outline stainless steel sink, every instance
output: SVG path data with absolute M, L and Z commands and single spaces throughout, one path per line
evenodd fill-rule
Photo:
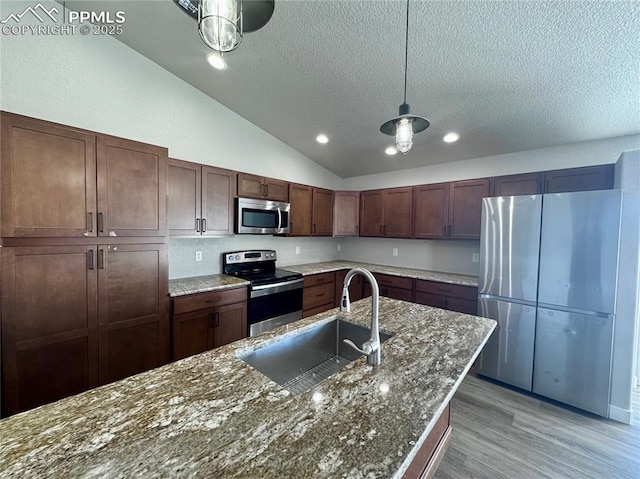
M 322 381 L 343 369 L 346 365 L 362 356 L 344 343 L 342 339 L 350 339 L 359 346 L 370 338 L 370 329 L 336 318 L 332 321 L 312 327 L 297 334 L 239 356 L 244 361 L 269 378 L 294 394 L 299 395 L 309 390 Z M 383 342 L 390 338 L 390 334 L 380 333 L 380 341 Z

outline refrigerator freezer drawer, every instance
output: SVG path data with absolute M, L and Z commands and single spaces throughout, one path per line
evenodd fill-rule
M 481 353 L 478 372 L 483 375 L 526 390 L 531 392 L 532 384 L 536 310 L 535 306 L 531 306 L 484 298 L 480 298 L 478 315 L 495 320 L 499 323 Z
M 542 308 L 538 308 L 535 353 L 533 392 L 602 416 L 608 417 L 609 394 L 611 371 L 613 319 L 579 314 Z

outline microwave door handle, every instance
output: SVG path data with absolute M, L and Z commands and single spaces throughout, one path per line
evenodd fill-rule
M 281 230 L 282 216 L 280 208 L 277 208 L 278 216 L 278 224 L 277 229 L 278 231 Z

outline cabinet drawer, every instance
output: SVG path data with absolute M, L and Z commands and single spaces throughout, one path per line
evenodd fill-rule
M 311 308 L 303 311 L 303 318 L 305 318 L 333 309 L 333 304 L 329 303 Z
M 303 310 L 307 310 L 325 304 L 333 305 L 334 301 L 334 283 L 328 283 L 312 287 L 304 288 L 303 295 Z
M 382 274 L 376 273 L 374 275 L 381 289 L 384 286 L 408 290 L 412 290 L 413 283 L 413 279 L 404 277 Z
M 416 280 L 416 292 L 422 292 L 448 296 L 465 299 L 476 301 L 477 299 L 477 287 L 465 286 L 446 283 L 423 280 Z
M 446 309 L 453 311 L 474 315 L 478 315 L 477 304 L 477 300 L 472 300 L 456 298 L 447 298 L 446 303 Z
M 335 272 L 328 272 L 330 273 L 325 273 L 312 275 L 304 277 L 304 288 L 330 283 L 334 283 L 335 279 Z
M 231 289 L 194 294 L 173 299 L 173 314 L 179 314 L 217 306 L 247 301 L 247 287 Z
M 442 295 L 438 294 L 427 293 L 419 291 L 416 291 L 415 296 L 415 302 L 419 304 L 440 308 L 444 308 L 444 298 Z
M 403 289 L 391 287 L 381 287 L 380 292 L 381 296 L 411 302 L 413 302 L 413 292 L 410 290 Z

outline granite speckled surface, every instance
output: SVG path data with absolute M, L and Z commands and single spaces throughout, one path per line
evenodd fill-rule
M 380 298 L 380 328 L 396 334 L 382 345 L 382 365 L 373 368 L 362 357 L 302 396 L 294 396 L 240 360 L 236 354 L 277 341 L 281 337 L 332 319 L 338 313 L 335 309 L 282 327 L 275 331 L 241 341 L 2 420 L 0 424 L 0 475 L 4 478 L 137 478 L 223 478 L 381 478 L 400 477 L 443 410 L 493 329 L 495 321 L 386 298 Z M 351 313 L 339 313 L 344 319 L 364 325 L 369 325 L 370 300 L 354 301 Z
M 478 287 L 478 278 L 474 276 L 451 273 L 447 273 L 417 269 L 355 262 L 339 260 L 334 261 L 296 265 L 283 266 L 283 269 L 301 273 L 304 275 L 309 275 L 354 268 L 357 267 L 368 269 L 372 272 L 432 281 L 468 286 Z
M 232 288 L 249 285 L 249 281 L 222 274 L 211 275 L 176 279 L 169 280 L 169 296 L 174 297 L 205 292 Z

